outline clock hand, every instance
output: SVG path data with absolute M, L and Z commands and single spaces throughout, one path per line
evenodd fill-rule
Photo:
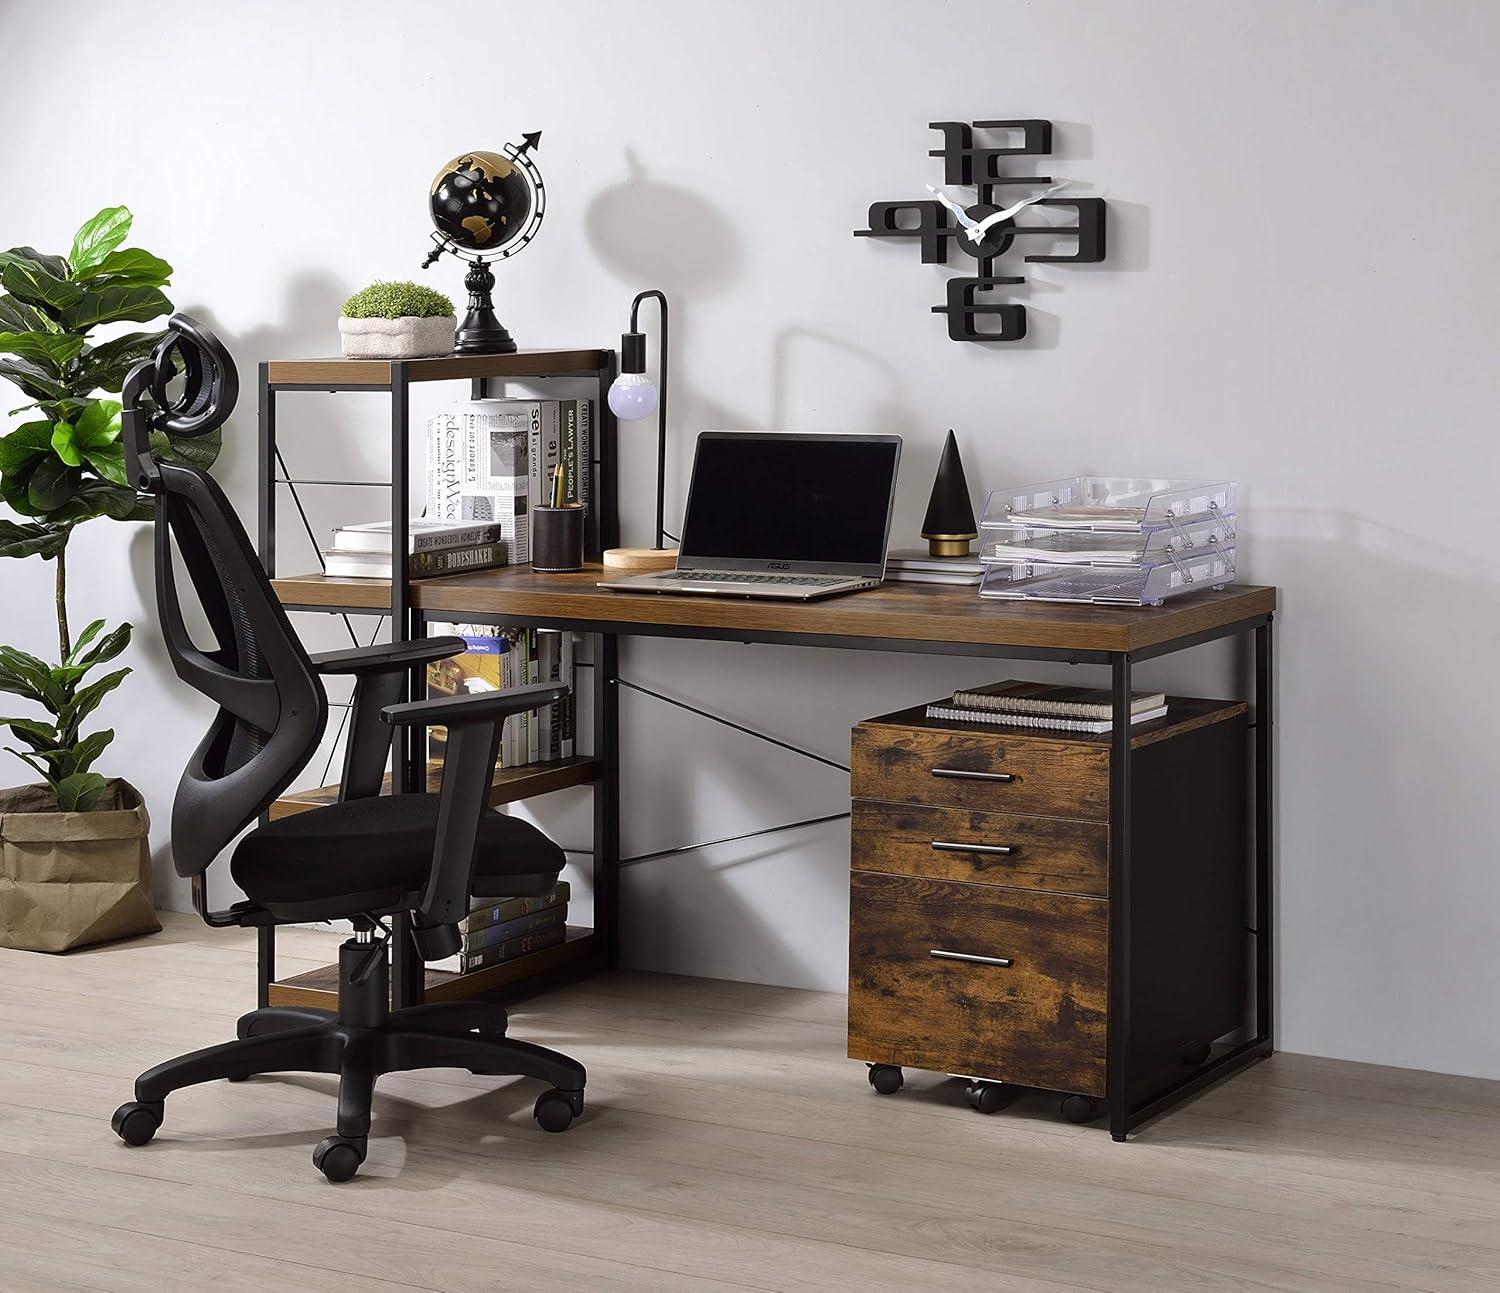
M 977 223 L 970 222 L 965 235 L 973 242 L 981 242 L 990 228 L 995 225 L 1009 219 L 1031 204 L 1038 202 L 1055 192 L 1067 186 L 1072 181 L 1064 180 L 1032 196 L 1026 198 L 1002 210 L 993 213 Z
M 937 200 L 952 212 L 964 228 L 972 230 L 977 222 L 972 218 L 968 216 L 965 210 L 952 200 L 941 190 L 931 185 L 926 185 L 927 190 L 935 196 Z

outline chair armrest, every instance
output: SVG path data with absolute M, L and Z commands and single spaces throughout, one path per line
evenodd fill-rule
M 382 720 L 395 726 L 429 725 L 466 726 L 482 722 L 499 723 L 509 716 L 540 708 L 565 699 L 570 693 L 570 687 L 554 684 L 535 684 L 518 688 L 453 696 L 443 696 L 388 706 L 381 710 Z
M 464 652 L 466 644 L 461 637 L 445 636 L 421 639 L 400 643 L 355 647 L 312 655 L 310 659 L 318 673 L 325 675 L 352 675 L 356 677 L 366 674 L 400 670 L 450 657 Z

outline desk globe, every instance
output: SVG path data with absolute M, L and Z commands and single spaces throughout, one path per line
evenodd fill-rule
M 512 256 L 535 238 L 545 211 L 545 188 L 533 156 L 540 143 L 541 132 L 525 133 L 521 145 L 506 144 L 502 152 L 475 150 L 459 155 L 439 169 L 430 188 L 430 213 L 436 231 L 432 236 L 435 246 L 423 263 L 423 269 L 435 262 L 444 251 L 471 263 L 464 284 L 469 294 L 468 312 L 456 333 L 455 354 L 515 353 L 517 346 L 508 330 L 496 319 L 491 294 L 495 280 L 489 264 Z

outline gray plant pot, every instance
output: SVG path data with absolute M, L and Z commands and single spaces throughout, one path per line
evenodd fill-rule
M 343 355 L 353 358 L 408 358 L 442 356 L 453 352 L 457 317 L 451 315 L 428 317 L 406 316 L 394 319 L 380 318 L 354 319 L 340 316 L 338 321 Z

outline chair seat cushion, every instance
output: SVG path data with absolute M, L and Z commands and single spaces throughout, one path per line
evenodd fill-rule
M 328 918 L 394 907 L 425 885 L 431 866 L 440 798 L 437 794 L 406 794 L 356 799 L 279 818 L 243 836 L 230 861 L 233 879 L 254 903 L 293 918 Z M 481 820 L 472 892 L 485 896 L 521 896 L 547 891 L 566 862 L 562 850 L 533 825 L 488 809 Z

